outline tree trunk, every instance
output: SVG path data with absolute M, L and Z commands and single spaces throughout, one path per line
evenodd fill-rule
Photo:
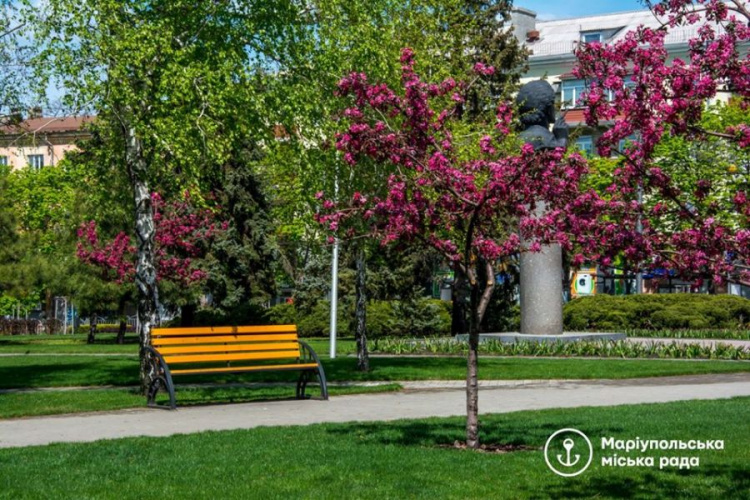
M 467 364 L 467 383 L 466 388 L 467 402 L 466 444 L 468 448 L 478 449 L 480 445 L 479 433 L 478 376 L 478 352 L 480 325 L 490 301 L 495 283 L 494 269 L 489 262 L 485 263 L 486 271 L 486 281 L 483 291 L 477 278 L 477 274 L 473 269 L 469 270 L 467 278 L 471 287 L 470 304 L 469 333 Z
M 50 319 L 56 320 L 55 312 L 53 301 L 52 293 L 50 289 L 45 289 L 45 315 L 48 325 Z M 49 331 L 50 334 L 55 332 Z
M 471 300 L 469 326 L 468 355 L 467 358 L 467 383 L 466 387 L 467 403 L 466 442 L 467 447 L 476 449 L 480 446 L 479 437 L 479 426 L 478 415 L 479 411 L 478 402 L 478 355 L 479 333 L 479 321 L 477 321 L 478 297 L 479 293 L 478 284 L 475 279 L 471 287 Z
M 195 304 L 187 304 L 181 307 L 180 326 L 185 327 L 190 327 L 194 325 L 195 319 L 195 313 L 197 308 Z
M 365 251 L 363 246 L 358 251 L 356 262 L 356 307 L 355 311 L 356 323 L 355 335 L 357 347 L 357 370 L 365 372 L 369 371 L 369 355 L 367 346 L 366 327 L 366 270 Z
M 134 194 L 137 250 L 137 256 L 135 282 L 137 288 L 138 318 L 138 334 L 141 348 L 140 353 L 140 376 L 142 388 L 145 392 L 152 375 L 144 348 L 150 344 L 150 336 L 151 328 L 159 324 L 157 276 L 155 262 L 155 228 L 153 207 L 147 179 L 147 166 L 141 141 L 132 126 L 127 126 L 125 130 L 126 138 L 126 161 L 129 175 Z
M 125 300 L 121 299 L 118 305 L 118 312 L 119 322 L 118 333 L 116 339 L 116 343 L 121 345 L 124 344 L 124 339 L 126 331 L 127 325 L 125 318 Z
M 460 334 L 465 334 L 469 332 L 468 323 L 466 319 L 467 315 L 467 299 L 466 292 L 467 280 L 463 273 L 456 268 L 454 271 L 454 280 L 452 288 L 452 294 L 451 334 L 454 336 Z
M 92 313 L 89 323 L 89 332 L 87 338 L 87 344 L 92 344 L 95 342 L 95 338 L 97 327 L 97 318 L 96 313 Z

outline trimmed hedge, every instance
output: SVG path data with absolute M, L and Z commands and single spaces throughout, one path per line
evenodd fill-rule
M 646 330 L 690 329 L 740 329 L 750 327 L 750 300 L 738 296 L 693 294 L 644 294 L 617 297 L 606 295 L 599 295 L 575 299 L 564 306 L 563 316 L 565 329 L 569 331 L 580 331 L 593 330 L 604 331 L 641 329 Z
M 370 301 L 367 306 L 367 334 L 369 338 L 405 336 L 409 337 L 439 335 L 449 335 L 451 326 L 450 303 L 425 297 L 414 302 L 388 301 Z M 329 302 L 320 301 L 310 311 L 298 312 L 294 304 L 283 304 L 271 307 L 266 314 L 266 319 L 269 324 L 297 324 L 300 337 L 317 337 L 329 335 L 329 321 L 330 307 Z M 343 336 L 354 336 L 354 312 L 352 307 L 341 307 L 338 311 L 338 322 L 339 334 Z
M 369 301 L 367 307 L 367 332 L 368 338 L 408 336 L 406 337 L 441 335 L 449 335 L 451 326 L 450 303 L 425 297 L 413 302 L 391 301 Z M 228 313 L 208 310 L 198 311 L 195 315 L 194 326 L 222 325 L 247 325 L 296 324 L 300 337 L 324 337 L 329 335 L 330 317 L 330 303 L 326 301 L 319 301 L 314 306 L 303 311 L 299 311 L 295 304 L 279 304 L 266 309 L 256 306 L 247 306 Z M 340 336 L 353 336 L 355 327 L 354 308 L 351 304 L 342 303 L 338 309 L 338 332 Z M 176 326 L 181 323 L 178 317 L 164 326 Z
M 119 323 L 97 323 L 96 327 L 97 333 L 119 333 Z M 131 333 L 135 332 L 135 325 L 126 325 L 126 333 Z M 88 326 L 84 324 L 84 329 L 88 332 Z

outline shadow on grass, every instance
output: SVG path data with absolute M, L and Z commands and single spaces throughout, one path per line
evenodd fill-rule
M 600 461 L 601 451 L 594 437 L 662 433 L 667 436 L 667 428 L 674 427 L 684 436 L 694 426 L 705 424 L 709 414 L 674 413 L 680 406 L 673 404 L 667 406 L 659 405 L 623 407 L 541 411 L 482 416 L 480 420 L 482 443 L 532 447 L 532 451 L 514 451 L 503 455 L 508 461 L 508 475 L 514 470 L 524 470 L 533 480 L 513 485 L 534 498 L 607 498 L 630 499 L 671 498 L 750 498 L 750 476 L 747 463 L 736 452 L 703 456 L 699 467 L 688 470 L 668 468 L 659 471 L 656 457 L 656 467 L 602 467 Z M 338 437 L 351 436 L 357 445 L 394 446 L 428 448 L 437 453 L 473 453 L 469 451 L 439 447 L 465 440 L 465 418 L 459 417 L 421 420 L 365 423 L 355 425 L 329 424 L 325 431 Z M 594 442 L 594 460 L 590 469 L 577 478 L 559 478 L 547 470 L 541 450 L 551 433 L 566 427 L 584 429 Z M 659 457 L 658 452 L 645 455 Z M 724 432 L 717 427 L 720 436 Z
M 222 406 L 241 403 L 265 403 L 285 401 L 300 401 L 295 395 L 295 386 L 291 385 L 287 387 L 228 387 L 187 388 L 181 391 L 178 385 L 176 393 L 176 401 L 178 409 L 182 407 Z M 305 399 L 320 400 L 319 386 L 310 384 Z M 168 409 L 169 400 L 166 392 L 158 392 L 157 397 L 157 408 L 163 408 Z
M 465 378 L 466 362 L 463 358 L 453 357 L 404 357 L 370 358 L 371 372 L 361 372 L 356 369 L 356 358 L 345 357 L 332 360 L 326 359 L 322 361 L 328 380 L 363 381 L 376 380 L 393 381 L 418 379 L 431 376 L 442 378 L 451 377 L 460 379 Z
M 85 343 L 82 345 L 118 345 L 116 341 L 116 335 L 111 334 L 109 335 L 104 335 L 98 334 L 92 344 Z M 122 344 L 118 344 L 121 345 L 135 345 L 139 344 L 139 336 L 131 334 L 132 335 L 126 335 L 123 340 Z
M 624 468 L 607 475 L 602 468 L 588 481 L 563 481 L 557 484 L 550 484 L 545 491 L 552 498 L 591 498 L 593 494 L 598 497 L 620 499 L 685 498 L 717 498 L 746 499 L 750 498 L 750 476 L 746 467 L 732 464 L 724 466 L 707 466 L 689 470 L 659 470 L 639 468 Z
M 549 436 L 554 432 L 564 427 L 584 428 L 592 435 L 616 435 L 624 430 L 623 425 L 615 423 L 598 424 L 585 417 L 578 417 L 571 413 L 566 413 L 560 418 L 554 410 L 550 412 L 540 411 L 539 415 L 548 414 L 547 418 L 538 418 L 531 422 L 526 419 L 519 419 L 517 413 L 502 415 L 480 415 L 480 438 L 482 443 L 491 444 L 522 445 L 541 449 Z M 388 422 L 361 423 L 357 425 L 357 430 L 368 437 L 362 442 L 389 445 L 429 447 L 448 444 L 465 440 L 465 425 L 466 421 L 464 417 L 434 418 L 418 420 L 400 420 Z M 344 425 L 333 425 L 327 430 L 334 434 L 346 434 L 351 432 L 351 427 Z
M 6 389 L 10 388 L 66 386 L 115 385 L 132 385 L 138 383 L 137 360 L 109 359 L 104 360 L 100 359 L 58 362 L 36 361 L 25 358 L 22 363 L 0 366 L 0 388 Z

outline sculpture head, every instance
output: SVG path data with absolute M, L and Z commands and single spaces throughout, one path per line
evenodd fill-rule
M 547 81 L 541 80 L 537 80 L 525 84 L 521 87 L 517 95 L 516 100 L 519 112 L 519 119 L 522 125 L 522 129 L 526 129 L 532 126 L 537 125 L 546 128 L 551 124 L 555 122 L 555 93 L 553 88 Z

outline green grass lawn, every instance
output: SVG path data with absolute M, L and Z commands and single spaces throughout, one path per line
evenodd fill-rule
M 142 408 L 146 406 L 145 397 L 135 389 L 94 389 L 90 390 L 56 391 L 44 391 L 0 394 L 0 419 L 100 411 L 110 411 L 131 408 Z M 178 388 L 177 403 L 180 408 L 204 404 L 226 404 L 265 400 L 294 399 L 295 386 L 291 384 L 287 387 L 232 387 Z M 329 387 L 330 396 L 367 393 L 397 391 L 402 388 L 397 384 L 386 384 L 375 386 L 357 386 Z M 162 391 L 157 397 L 157 404 L 168 406 L 168 396 Z M 310 384 L 306 394 L 319 398 L 319 387 Z
M 486 380 L 497 379 L 612 379 L 695 374 L 750 372 L 750 362 L 605 359 L 494 358 L 485 357 L 480 359 L 479 377 Z M 105 385 L 126 386 L 138 384 L 138 361 L 136 357 L 110 356 L 0 356 L 0 388 L 87 386 Z M 434 379 L 449 380 L 464 380 L 466 373 L 466 361 L 459 357 L 378 357 L 370 359 L 372 370 L 367 373 L 358 372 L 355 367 L 356 359 L 349 357 L 341 357 L 334 360 L 324 359 L 323 363 L 328 381 L 389 381 Z M 292 372 L 271 372 L 265 373 L 200 376 L 182 376 L 175 379 L 176 383 L 227 382 L 294 381 L 299 374 Z
M 119 346 L 107 343 L 86 345 L 84 335 L 70 336 L 46 336 L 0 337 L 0 353 L 19 349 L 31 351 L 35 355 L 23 356 L 0 356 L 0 389 L 87 386 L 110 386 L 121 387 L 138 385 L 138 362 L 135 343 Z M 481 357 L 479 377 L 486 380 L 553 379 L 617 379 L 677 375 L 750 372 L 750 362 L 613 359 L 497 358 Z M 460 357 L 375 357 L 371 359 L 371 373 L 356 372 L 354 358 L 345 356 L 355 348 L 351 340 L 339 341 L 340 358 L 329 360 L 327 340 L 315 339 L 312 344 L 322 358 L 328 381 L 382 381 L 389 382 L 427 379 L 464 380 L 466 372 L 465 360 Z M 297 376 L 294 372 L 263 373 L 176 377 L 178 405 L 235 402 L 292 396 Z M 0 393 L 0 418 L 92 411 L 102 411 L 145 406 L 144 398 L 130 389 L 102 389 L 82 391 L 15 393 Z M 181 385 L 207 382 L 219 384 L 237 382 L 286 382 L 289 386 L 268 388 L 188 389 Z M 396 390 L 398 386 L 390 385 L 383 388 L 331 388 L 332 395 L 377 390 Z M 99 337 L 105 342 L 112 341 L 103 334 Z M 315 387 L 309 393 L 315 395 Z
M 480 358 L 480 379 L 609 379 L 710 373 L 750 372 L 750 362 L 646 360 L 539 359 Z M 0 358 L 0 389 L 79 386 L 134 386 L 138 384 L 138 360 L 134 357 L 112 356 L 16 356 Z M 145 399 L 133 390 L 112 388 L 68 391 L 10 392 L 0 393 L 0 418 L 6 418 L 90 411 L 105 411 L 145 406 Z M 293 372 L 267 373 L 176 378 L 178 406 L 208 403 L 225 403 L 289 397 L 293 395 L 297 374 Z M 456 357 L 402 358 L 372 358 L 370 373 L 361 373 L 355 370 L 354 358 L 341 358 L 323 361 L 329 381 L 391 381 L 432 379 L 464 380 L 466 371 L 465 360 Z M 286 382 L 287 386 L 264 388 L 188 388 L 181 384 L 249 382 Z M 375 391 L 398 390 L 396 383 L 369 389 L 362 386 L 329 388 L 332 395 Z M 307 393 L 317 397 L 317 387 L 311 386 Z
M 750 422 L 746 417 L 750 397 L 725 400 L 522 412 L 481 417 L 484 442 L 522 444 L 535 449 L 499 455 L 436 447 L 463 438 L 464 419 L 457 418 L 358 424 L 331 424 L 296 427 L 261 428 L 244 431 L 214 432 L 159 438 L 133 438 L 84 444 L 67 444 L 0 450 L 0 497 L 16 499 L 57 498 L 425 498 L 707 498 L 737 499 L 750 498 Z M 687 452 L 701 459 L 699 467 L 687 470 L 629 467 L 601 467 L 598 442 L 609 435 L 618 439 L 724 439 L 726 450 Z M 592 438 L 596 455 L 590 468 L 577 478 L 561 478 L 548 471 L 540 450 L 551 433 L 566 426 L 580 429 Z M 646 452 L 646 456 L 659 456 L 662 452 Z M 665 452 L 684 456 L 686 452 Z

